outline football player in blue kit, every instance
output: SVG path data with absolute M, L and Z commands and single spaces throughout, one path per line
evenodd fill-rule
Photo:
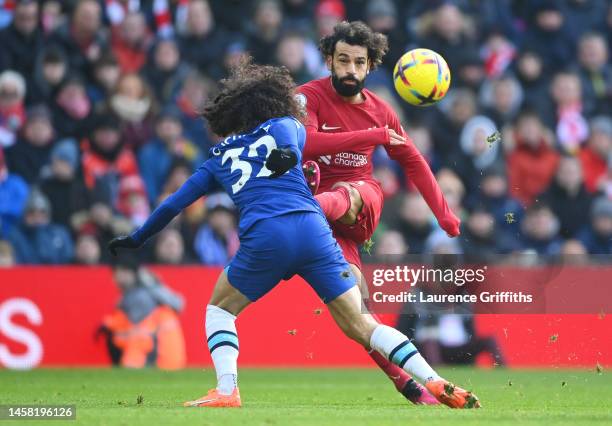
M 294 83 L 286 68 L 254 65 L 247 61 L 232 69 L 231 75 L 221 82 L 221 91 L 204 109 L 203 113 L 214 133 L 227 138 L 210 149 L 209 158 L 178 190 L 159 205 L 144 224 L 130 235 L 117 237 L 109 243 L 109 249 L 115 256 L 117 248 L 137 248 L 168 224 L 181 211 L 208 192 L 216 181 L 225 189 L 239 209 L 239 226 L 240 248 L 227 267 L 221 272 L 206 310 L 205 330 L 217 377 L 217 386 L 201 398 L 186 402 L 184 406 L 217 407 L 240 407 L 241 403 L 237 382 L 237 363 L 239 343 L 235 322 L 236 316 L 251 303 L 256 301 L 272 289 L 282 280 L 297 274 L 306 280 L 326 304 L 335 321 L 347 336 L 367 348 L 373 348 L 426 384 L 435 383 L 452 391 L 443 392 L 440 401 L 450 406 L 473 407 L 480 405 L 474 395 L 443 380 L 427 363 L 406 336 L 393 328 L 377 323 L 369 314 L 361 312 L 361 296 L 351 269 L 345 260 L 320 207 L 312 195 L 301 169 L 301 153 L 307 133 L 299 119 L 304 112 L 294 96 Z

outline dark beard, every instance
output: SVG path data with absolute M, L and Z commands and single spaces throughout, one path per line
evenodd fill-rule
M 349 77 L 345 77 L 341 79 L 332 73 L 332 84 L 337 93 L 341 96 L 346 97 L 352 97 L 360 93 L 364 86 L 364 80 L 360 81 L 356 79 Z M 350 85 L 343 83 L 348 80 L 349 81 L 353 81 L 357 84 L 353 85 Z

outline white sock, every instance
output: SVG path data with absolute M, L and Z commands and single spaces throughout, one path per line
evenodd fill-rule
M 230 395 L 237 386 L 237 360 L 239 352 L 239 347 L 237 334 L 235 324 L 236 317 L 230 313 L 214 305 L 208 305 L 206 309 L 206 320 L 205 325 L 208 345 L 215 368 L 218 382 L 217 389 L 220 394 L 226 395 Z
M 441 378 L 425 360 L 420 354 L 416 348 L 404 334 L 393 328 L 385 325 L 380 324 L 375 329 L 370 339 L 370 346 L 386 357 L 392 362 L 424 383 L 431 380 L 437 380 Z

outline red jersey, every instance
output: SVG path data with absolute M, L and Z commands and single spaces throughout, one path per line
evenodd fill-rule
M 349 182 L 366 181 L 374 183 L 377 189 L 382 192 L 378 183 L 373 177 L 372 155 L 376 146 L 383 145 L 390 157 L 400 163 L 406 174 L 423 196 L 444 230 L 453 235 L 458 234 L 459 221 L 450 210 L 436 181 L 426 161 L 406 134 L 397 116 L 390 106 L 371 91 L 363 89 L 362 93 L 365 99 L 362 103 L 354 104 L 345 101 L 333 88 L 330 77 L 326 77 L 304 84 L 298 88 L 298 93 L 302 94 L 307 114 L 306 124 L 307 136 L 303 154 L 303 160 L 314 160 L 318 162 L 321 172 L 320 192 L 328 191 L 334 183 L 341 181 Z M 392 128 L 395 132 L 406 138 L 406 145 L 391 145 L 386 127 Z

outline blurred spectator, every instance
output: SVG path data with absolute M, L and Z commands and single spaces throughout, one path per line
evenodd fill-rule
M 55 130 L 58 138 L 75 138 L 79 140 L 89 134 L 93 109 L 92 104 L 87 94 L 85 84 L 83 80 L 75 75 L 70 75 L 59 87 L 55 92 L 54 100 L 52 105 L 53 117 L 53 126 Z
M 539 200 L 544 202 L 551 207 L 554 214 L 559 218 L 560 224 L 560 235 L 565 238 L 573 238 L 580 229 L 583 224 L 588 222 L 588 218 L 591 202 L 591 197 L 587 192 L 583 184 L 583 179 L 582 168 L 579 160 L 575 157 L 565 157 L 560 160 L 554 181 L 545 193 L 540 196 Z
M 578 47 L 578 55 L 579 63 L 578 74 L 580 78 L 584 95 L 584 99 L 588 111 L 593 111 L 598 114 L 612 114 L 612 109 L 610 105 L 612 102 L 612 67 L 609 62 L 609 49 L 605 38 L 601 34 L 595 33 L 586 33 L 581 37 Z
M 460 59 L 462 55 L 463 50 L 475 47 L 473 40 L 473 33 L 474 27 L 455 3 L 449 2 L 441 2 L 437 8 L 430 12 L 428 12 L 419 20 L 416 32 L 419 37 L 419 43 L 420 47 L 428 48 L 442 55 L 445 59 L 451 69 L 455 69 L 461 61 Z
M 16 261 L 13 249 L 10 242 L 4 240 L 0 240 L 0 268 L 9 268 L 15 265 Z
M 523 208 L 516 199 L 509 195 L 508 186 L 508 182 L 505 171 L 504 165 L 497 165 L 483 171 L 482 179 L 479 187 L 479 191 L 470 193 L 467 204 L 472 208 L 480 207 L 491 213 L 495 220 L 497 226 L 501 228 L 504 224 L 509 225 L 521 222 L 523 215 Z
M 585 265 L 589 263 L 589 259 L 587 250 L 581 242 L 575 239 L 569 239 L 564 242 L 561 248 L 560 254 L 561 258 L 561 262 L 566 265 Z
M 467 189 L 468 192 L 475 191 L 479 185 L 482 175 L 482 171 L 496 164 L 501 162 L 501 151 L 499 142 L 489 143 L 486 139 L 495 133 L 497 129 L 494 122 L 485 116 L 475 116 L 466 123 L 461 133 L 460 139 L 461 155 L 456 157 L 456 164 L 452 168 L 458 173 Z
M 396 63 L 399 59 L 408 49 L 408 41 L 406 32 L 399 24 L 399 15 L 395 3 L 391 0 L 368 0 L 366 4 L 365 13 L 366 23 L 375 31 L 383 33 L 387 36 L 389 43 L 389 50 L 383 59 L 382 65 L 385 73 L 393 72 Z
M 516 49 L 512 42 L 506 38 L 503 34 L 495 30 L 494 30 L 485 38 L 482 50 L 482 54 L 484 59 L 486 75 L 490 79 L 497 79 L 503 76 L 509 68 L 516 56 Z
M 153 89 L 156 99 L 160 104 L 164 105 L 169 102 L 174 101 L 183 81 L 189 73 L 190 69 L 188 65 L 181 61 L 181 55 L 175 40 L 166 38 L 158 40 L 153 48 L 150 60 L 146 67 L 142 73 L 149 85 Z
M 112 51 L 116 55 L 120 68 L 123 73 L 129 73 L 138 72 L 145 65 L 147 57 L 147 52 L 151 42 L 151 36 L 147 27 L 146 19 L 143 13 L 136 11 L 129 11 L 117 28 L 112 31 L 111 45 Z
M 101 248 L 97 239 L 91 234 L 84 233 L 79 235 L 76 241 L 75 254 L 74 262 L 77 264 L 90 266 L 99 264 L 101 259 Z
M 227 194 L 223 193 L 208 195 L 206 202 L 207 212 L 207 222 L 201 226 L 197 233 L 195 241 L 195 250 L 199 257 L 202 264 L 214 266 L 223 266 L 233 257 L 237 250 L 239 245 L 238 235 L 236 225 L 235 207 Z
M 301 31 L 308 30 L 311 25 L 311 21 L 314 11 L 315 2 L 310 0 L 285 0 L 283 3 L 283 11 L 284 21 L 288 28 L 293 28 L 298 29 Z
M 23 214 L 29 192 L 29 188 L 26 182 L 20 176 L 10 172 L 6 164 L 2 147 L 0 147 L 0 239 L 7 236 L 10 231 L 15 224 L 19 223 Z
M 73 259 L 74 249 L 70 235 L 65 227 L 51 222 L 51 209 L 49 201 L 39 190 L 33 190 L 28 198 L 22 225 L 13 228 L 9 234 L 8 239 L 14 248 L 18 264 L 59 264 L 68 263 Z
M 48 41 L 49 45 L 56 45 L 63 49 L 69 60 L 72 69 L 82 75 L 87 75 L 90 70 L 90 66 L 100 57 L 101 53 L 107 49 L 108 45 L 108 35 L 102 25 L 102 12 L 99 2 L 95 0 L 81 0 L 75 6 L 69 21 L 57 28 L 50 36 Z
M 113 268 L 113 276 L 121 294 L 121 298 L 115 310 L 104 318 L 100 332 L 106 334 L 109 353 L 113 364 L 129 368 L 141 368 L 149 366 L 172 370 L 184 367 L 186 362 L 185 343 L 177 313 L 183 309 L 184 303 L 180 295 L 167 287 L 154 275 L 147 270 L 139 267 L 137 261 L 126 255 L 119 256 Z
M 591 120 L 590 125 L 590 136 L 588 142 L 582 149 L 579 154 L 583 169 L 585 185 L 588 191 L 592 193 L 600 190 L 604 190 L 605 181 L 609 162 L 612 155 L 612 120 L 610 117 L 600 116 Z
M 39 179 L 42 168 L 48 163 L 54 137 L 54 133 L 51 121 L 49 110 L 43 105 L 39 105 L 28 110 L 27 119 L 19 140 L 5 152 L 7 162 L 11 171 L 21 176 L 30 184 L 35 182 Z
M 567 72 L 560 72 L 554 76 L 551 87 L 551 91 L 554 105 L 549 114 L 548 123 L 555 131 L 558 142 L 561 148 L 568 153 L 575 154 L 588 136 L 588 125 L 585 116 L 584 102 L 579 78 L 576 74 Z
M 485 115 L 493 120 L 498 129 L 502 129 L 503 127 L 512 123 L 516 116 L 523 101 L 523 91 L 518 81 L 512 75 L 505 75 L 493 80 L 485 83 L 482 88 L 480 96 L 481 104 L 485 107 L 484 111 Z
M 107 181 L 112 188 L 111 193 L 117 195 L 120 179 L 126 176 L 139 174 L 136 160 L 132 152 L 126 148 L 118 129 L 118 120 L 111 114 L 101 114 L 94 117 L 93 124 L 91 128 L 91 140 L 83 140 L 82 151 L 82 163 L 85 185 L 90 190 L 94 189 L 99 180 Z M 110 201 L 114 202 L 116 198 L 112 197 Z
M 43 45 L 43 35 L 39 25 L 39 5 L 37 1 L 31 0 L 19 0 L 15 5 L 13 21 L 11 25 L 0 32 L 0 65 L 0 70 L 11 69 L 26 77 L 33 75 L 35 67 L 35 61 Z M 28 92 L 30 92 L 32 81 L 27 79 Z
M 457 165 L 456 155 L 460 150 L 457 143 L 460 138 L 461 132 L 468 120 L 476 114 L 477 108 L 476 98 L 473 92 L 468 89 L 457 89 L 448 94 L 438 110 L 435 110 L 434 116 L 431 121 L 432 125 L 432 133 L 436 155 L 440 160 L 442 167 L 453 167 Z
M 151 204 L 155 204 L 174 159 L 179 158 L 187 160 L 192 166 L 192 171 L 197 162 L 199 154 L 197 147 L 183 137 L 182 117 L 179 109 L 173 106 L 168 106 L 161 111 L 155 126 L 156 137 L 147 143 L 140 151 L 138 155 L 138 160 L 142 176 L 146 186 L 146 190 Z
M 43 170 L 40 190 L 47 196 L 51 203 L 52 221 L 70 229 L 72 215 L 89 208 L 89 195 L 79 171 L 79 165 L 80 161 L 78 147 L 75 141 L 70 139 L 65 139 L 57 142 L 50 154 L 50 165 Z
M 150 214 L 149 203 L 144 183 L 142 179 L 139 175 L 133 174 L 121 178 L 119 186 L 119 192 L 117 206 L 117 211 L 130 221 L 135 226 L 142 226 Z
M 512 131 L 512 136 L 514 140 L 514 148 L 507 158 L 508 175 L 511 194 L 525 206 L 531 205 L 536 197 L 547 188 L 556 170 L 559 159 L 559 155 L 552 146 L 552 139 L 536 113 L 530 110 L 524 110 L 518 117 Z
M 461 217 L 462 213 L 462 205 L 464 196 L 466 192 L 465 186 L 455 172 L 449 169 L 441 169 L 436 173 L 436 178 L 449 207 L 457 216 Z
M 188 263 L 186 258 L 184 241 L 182 236 L 178 230 L 171 228 L 167 228 L 159 234 L 155 241 L 154 250 L 154 256 L 153 261 L 160 264 L 177 265 Z
M 63 14 L 62 7 L 62 0 L 47 0 L 43 2 L 41 10 L 41 26 L 46 36 L 52 33 L 59 27 L 65 23 L 67 17 Z
M 54 47 L 50 47 L 45 49 L 37 59 L 36 67 L 32 76 L 32 89 L 33 93 L 27 95 L 32 104 L 43 103 L 50 105 L 57 90 L 66 78 L 69 69 L 68 60 L 62 50 Z
M 474 92 L 478 92 L 486 77 L 483 59 L 477 49 L 473 48 L 474 49 L 467 49 L 460 58 L 458 58 L 457 68 L 453 70 L 452 83 L 453 87 L 456 88 L 460 87 L 469 89 Z
M 515 63 L 515 73 L 519 83 L 521 84 L 523 95 L 523 106 L 533 109 L 541 115 L 545 113 L 549 107 L 548 101 L 549 87 L 549 82 L 544 71 L 544 65 L 541 56 L 536 52 L 526 47 L 519 55 Z
M 277 45 L 281 34 L 281 28 L 283 16 L 279 0 L 257 0 L 255 3 L 253 17 L 253 27 L 250 29 L 247 46 L 256 63 L 273 63 Z
M 406 128 L 406 132 L 411 138 L 413 143 L 418 150 L 425 158 L 433 171 L 436 172 L 440 167 L 440 162 L 434 151 L 432 132 L 428 127 L 420 124 L 416 124 Z
M 543 1 L 533 2 L 527 5 L 528 10 L 527 15 L 531 21 L 529 26 L 524 36 L 522 44 L 537 52 L 543 60 L 545 67 L 545 72 L 561 69 L 569 63 L 570 63 L 574 47 L 574 42 L 567 28 L 567 15 L 563 12 L 561 3 L 554 0 L 541 0 Z
M 296 83 L 298 85 L 303 84 L 313 79 L 313 77 L 307 69 L 304 55 L 305 41 L 304 37 L 297 33 L 286 33 L 279 41 L 277 48 L 276 58 L 278 64 L 287 67 Z
M 412 192 L 404 195 L 398 214 L 398 222 L 395 227 L 401 234 L 410 249 L 410 253 L 424 253 L 424 242 L 434 229 L 430 210 L 426 203 L 420 194 L 416 192 Z
M 495 219 L 490 212 L 482 208 L 477 207 L 471 211 L 469 216 L 465 222 L 460 238 L 463 253 L 465 253 L 467 261 L 483 262 L 494 259 L 495 254 L 509 252 L 511 248 L 508 236 L 497 227 Z
M 584 245 L 590 254 L 612 254 L 612 200 L 604 197 L 600 197 L 593 202 L 591 210 L 591 218 L 590 222 L 578 236 L 578 238 Z
M 182 114 L 182 123 L 185 136 L 199 147 L 203 154 L 207 154 L 209 149 L 213 144 L 213 137 L 208 128 L 207 122 L 200 115 L 204 105 L 211 95 L 215 87 L 215 83 L 192 70 L 182 82 L 182 86 L 177 96 L 176 103 Z
M 150 88 L 145 82 L 142 77 L 137 74 L 123 74 L 117 83 L 115 91 L 109 99 L 109 107 L 120 120 L 121 138 L 127 147 L 137 150 L 152 137 L 154 117 L 156 110 L 156 105 L 154 95 Z
M 392 262 L 393 260 L 397 261 L 409 252 L 409 248 L 400 232 L 393 230 L 388 230 L 383 232 L 377 239 L 374 247 L 375 249 L 374 255 L 383 262 L 388 259 Z
M 17 134 L 25 122 L 25 112 L 24 101 L 26 93 L 26 84 L 24 78 L 18 73 L 14 71 L 8 70 L 0 73 L 0 146 L 8 147 L 14 143 Z
M 521 225 L 521 230 L 522 248 L 525 250 L 535 250 L 539 255 L 550 256 L 557 255 L 560 251 L 562 241 L 559 235 L 559 221 L 552 211 L 547 205 L 541 203 L 532 205 L 527 211 L 524 219 Z
M 566 15 L 571 18 L 568 21 L 568 32 L 574 39 L 578 39 L 585 33 L 592 30 L 599 31 L 604 30 L 607 10 L 611 2 L 604 0 L 567 0 L 564 5 L 566 10 Z
M 180 50 L 184 60 L 195 67 L 201 72 L 216 78 L 221 78 L 223 73 L 220 65 L 221 61 L 227 46 L 227 41 L 230 35 L 218 25 L 213 15 L 208 0 L 190 0 L 188 4 L 187 23 L 185 33 L 180 35 L 179 42 Z M 223 6 L 227 8 L 227 1 Z M 201 47 L 206 45 L 206 49 Z
M 104 108 L 107 100 L 115 91 L 117 85 L 121 74 L 121 70 L 114 54 L 110 52 L 105 52 L 96 62 L 93 66 L 92 80 L 87 89 L 87 93 L 93 104 L 96 111 Z

